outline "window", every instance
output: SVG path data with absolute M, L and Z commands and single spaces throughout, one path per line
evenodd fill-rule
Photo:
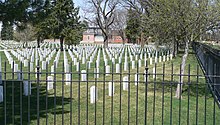
M 90 36 L 87 36 L 87 40 L 91 39 L 90 38 Z

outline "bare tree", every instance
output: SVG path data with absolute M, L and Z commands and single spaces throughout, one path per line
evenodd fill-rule
M 14 38 L 16 41 L 23 42 L 23 47 L 24 47 L 26 46 L 28 41 L 32 41 L 36 39 L 35 37 L 36 33 L 36 29 L 30 24 L 22 24 L 26 26 L 25 27 L 20 29 L 19 30 L 18 26 L 14 34 Z
M 84 8 L 84 11 L 87 13 L 85 19 L 91 23 L 95 24 L 96 25 L 100 28 L 104 37 L 104 47 L 108 47 L 109 38 L 111 34 L 111 30 L 110 28 L 113 23 L 115 19 L 115 11 L 119 2 L 118 0 L 87 0 L 87 3 L 90 5 L 86 5 L 86 8 Z M 95 17 L 95 19 L 93 18 L 90 17 Z
M 120 9 L 122 8 L 118 9 L 115 11 L 115 20 L 113 24 L 112 25 L 112 29 L 117 31 L 119 36 L 122 38 L 123 43 L 124 45 L 126 37 L 125 32 L 126 25 L 127 15 L 127 11 L 124 9 Z

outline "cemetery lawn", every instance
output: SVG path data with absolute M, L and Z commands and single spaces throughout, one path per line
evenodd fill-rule
M 162 110 L 163 108 L 163 123 L 166 124 L 178 124 L 187 124 L 187 117 L 189 118 L 189 124 L 196 124 L 196 116 L 199 124 L 212 124 L 215 118 L 215 124 L 220 124 L 220 111 L 212 96 L 206 87 L 205 80 L 203 76 L 191 76 L 189 80 L 188 77 L 184 77 L 184 84 L 182 98 L 181 100 L 175 98 L 176 83 L 179 81 L 179 75 L 172 75 L 172 63 L 173 65 L 173 74 L 179 74 L 180 72 L 181 54 L 171 61 L 165 62 L 165 76 L 161 75 L 154 79 L 152 75 L 148 76 L 147 93 L 147 107 L 145 107 L 145 90 L 146 84 L 143 83 L 144 79 L 144 63 L 142 60 L 142 67 L 134 70 L 131 70 L 129 74 L 122 69 L 123 73 L 115 74 L 107 76 L 101 75 L 98 79 L 94 79 L 94 63 L 91 64 L 90 74 L 88 76 L 89 82 L 78 82 L 82 77 L 78 74 L 77 74 L 75 66 L 71 67 L 73 72 L 71 85 L 67 85 L 61 80 L 66 77 L 64 74 L 55 74 L 56 80 L 55 85 L 55 89 L 46 91 L 46 77 L 51 75 L 45 71 L 43 71 L 40 79 L 45 81 L 39 82 L 39 106 L 40 124 L 54 124 L 54 119 L 57 124 L 70 124 L 71 118 L 73 124 L 86 124 L 87 115 L 88 113 L 88 124 L 98 124 L 103 124 L 103 117 L 104 119 L 104 124 L 119 124 L 121 111 L 121 123 L 124 124 L 135 124 L 137 119 L 138 124 L 144 124 L 145 114 L 145 108 L 147 109 L 147 124 L 162 124 Z M 8 124 L 20 124 L 22 119 L 23 124 L 27 124 L 28 120 L 28 116 L 30 116 L 30 121 L 33 125 L 37 124 L 37 85 L 35 75 L 33 72 L 30 74 L 24 74 L 24 79 L 32 80 L 32 91 L 30 96 L 23 96 L 21 91 L 23 86 L 21 81 L 12 81 L 14 75 L 8 73 L 5 77 L 4 70 L 11 71 L 10 65 L 6 62 L 6 69 L 4 66 L 4 61 L 7 61 L 4 52 L 0 52 L 2 61 L 2 77 L 7 79 L 7 82 L 3 81 L 3 83 L 6 87 L 7 96 L 6 97 L 6 112 L 7 116 L 6 119 Z M 190 71 L 190 74 L 196 75 L 198 62 L 193 52 L 190 52 L 187 62 L 185 73 L 186 74 Z M 98 101 L 94 104 L 90 104 L 89 90 L 91 86 L 96 86 L 98 89 Z M 115 85 L 115 93 L 113 97 L 108 96 L 108 81 L 114 81 Z M 129 75 L 129 90 L 125 92 L 122 88 L 123 82 L 119 82 L 127 75 Z M 58 66 L 56 69 L 57 72 L 62 73 L 63 69 L 63 54 L 61 51 L 60 60 Z M 4 123 L 4 102 L 0 104 L 0 123 Z M 134 84 L 134 75 L 136 72 L 140 72 L 140 82 L 137 87 Z M 163 63 L 158 63 L 156 72 L 163 74 Z M 104 62 L 100 61 L 100 72 L 104 73 Z M 84 64 L 80 66 L 80 70 L 86 70 L 86 65 Z M 149 65 L 149 73 L 152 73 L 153 67 L 155 65 Z M 23 66 L 22 71 L 28 71 L 28 68 L 24 67 Z M 198 112 L 196 112 L 196 103 L 198 103 Z M 70 55 L 66 54 L 70 62 L 71 60 Z M 199 68 L 198 73 L 202 75 L 202 71 Z M 12 107 L 12 100 L 14 100 L 14 107 Z M 181 121 L 179 121 L 179 114 L 181 114 Z M 111 60 L 107 61 L 111 66 Z M 103 55 L 101 54 L 101 60 L 103 60 Z M 52 64 L 52 61 L 48 66 L 49 68 Z M 12 96 L 12 91 L 14 91 L 14 96 Z M 213 117 L 215 107 L 215 117 Z M 186 115 L 189 110 L 189 116 Z M 190 70 L 188 70 L 189 65 L 190 63 Z M 14 89 L 11 88 L 14 84 Z M 181 105 L 181 110 L 178 109 Z M 14 119 L 13 116 L 13 109 L 14 111 Z M 206 121 L 203 120 L 206 116 Z M 114 71 L 115 73 L 115 64 L 114 66 Z M 103 110 L 105 114 L 103 116 Z M 169 83 L 172 81 L 173 84 Z M 50 72 L 50 67 L 48 71 Z M 190 81 L 188 85 L 188 80 Z

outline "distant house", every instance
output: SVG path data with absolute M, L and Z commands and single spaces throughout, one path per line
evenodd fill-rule
M 83 34 L 83 38 L 82 42 L 85 43 L 100 43 L 104 42 L 104 37 L 103 37 L 101 29 L 97 27 L 88 27 L 86 31 L 85 30 Z M 109 38 L 109 43 L 122 43 L 123 41 L 121 37 L 121 36 L 118 35 L 117 31 L 113 30 L 112 29 L 111 34 Z

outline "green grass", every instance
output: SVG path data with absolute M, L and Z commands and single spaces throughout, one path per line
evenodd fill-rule
M 54 124 L 54 112 L 56 115 L 56 124 L 62 124 L 62 113 L 64 117 L 64 124 L 70 124 L 70 119 L 72 120 L 73 124 L 78 124 L 78 117 L 79 104 L 80 106 L 80 124 L 86 124 L 86 115 L 88 112 L 88 124 L 95 124 L 95 106 L 96 106 L 96 124 L 102 124 L 103 117 L 105 120 L 105 124 L 109 124 L 113 122 L 113 124 L 119 124 L 120 104 L 121 106 L 121 120 L 122 124 L 128 124 L 128 112 L 129 114 L 129 120 L 130 124 L 135 124 L 137 115 L 138 124 L 144 124 L 145 115 L 145 84 L 139 83 L 137 87 L 134 84 L 134 73 L 139 72 L 144 73 L 145 68 L 143 67 L 144 63 L 142 60 L 142 67 L 138 69 L 130 70 L 130 87 L 129 91 L 123 91 L 121 87 L 122 87 L 123 82 L 117 82 L 129 73 L 124 71 L 120 74 L 111 75 L 104 77 L 101 74 L 99 79 L 94 79 L 94 74 L 89 74 L 88 80 L 94 80 L 94 82 L 74 82 L 81 78 L 78 74 L 73 74 L 72 77 L 72 88 L 68 85 L 59 81 L 55 82 L 56 88 L 56 96 L 54 95 L 55 90 L 48 91 L 48 96 L 46 93 L 46 82 L 40 82 L 39 103 L 40 124 L 46 124 L 46 115 L 48 118 L 48 124 Z M 196 101 L 198 98 L 198 124 L 205 124 L 204 119 L 206 116 L 206 124 L 212 124 L 214 118 L 217 124 L 220 124 L 220 110 L 214 102 L 214 100 L 207 88 L 204 77 L 200 76 L 197 83 L 197 76 L 192 76 L 188 79 L 188 77 L 184 77 L 184 84 L 181 102 L 181 110 L 179 112 L 180 100 L 174 97 L 175 94 L 176 84 L 179 80 L 179 76 L 175 75 L 172 77 L 171 65 L 173 64 L 173 74 L 179 74 L 179 69 L 181 61 L 181 55 L 179 55 L 171 61 L 165 63 L 165 71 L 164 81 L 162 75 L 158 76 L 155 80 L 151 74 L 148 78 L 149 83 L 147 89 L 147 124 L 162 124 L 162 98 L 164 93 L 164 124 L 170 124 L 170 115 L 172 115 L 172 124 L 179 124 L 179 113 L 181 114 L 181 119 L 180 124 L 187 124 L 187 111 L 189 111 L 189 118 L 190 124 L 196 124 Z M 7 93 L 6 100 L 7 122 L 8 124 L 12 124 L 12 86 L 14 83 L 14 109 L 15 113 L 14 122 L 16 124 L 20 124 L 20 116 L 21 106 L 20 97 L 22 97 L 22 118 L 23 124 L 27 124 L 29 111 L 30 115 L 31 124 L 37 124 L 37 83 L 33 81 L 32 84 L 32 94 L 29 98 L 30 104 L 30 108 L 28 108 L 28 97 L 22 96 L 20 94 L 22 86 L 21 82 L 17 81 L 9 81 L 5 82 Z M 187 65 L 185 70 L 185 74 L 189 74 L 188 69 L 190 63 L 190 74 L 197 75 L 197 61 L 193 53 L 191 52 L 188 57 Z M 98 101 L 94 104 L 90 104 L 89 91 L 86 90 L 95 85 L 98 89 Z M 115 94 L 113 98 L 108 96 L 108 82 L 113 80 L 115 81 Z M 0 103 L 0 123 L 4 123 L 4 103 Z M 62 70 L 63 53 L 61 52 L 59 64 L 55 71 L 61 72 Z M 157 73 L 163 73 L 163 63 L 157 63 Z M 35 74 L 25 74 L 24 79 L 28 79 L 35 80 Z M 43 73 L 41 77 L 42 80 L 46 80 L 46 75 L 51 75 L 46 73 L 46 71 L 42 71 Z M 104 62 L 100 61 L 100 72 L 103 72 Z M 62 80 L 62 74 L 56 74 L 56 80 Z M 7 74 L 5 79 L 12 80 L 12 74 Z M 149 65 L 149 73 L 152 73 L 153 65 Z M 72 102 L 72 117 L 70 118 L 70 109 L 71 109 L 70 102 Z M 89 72 L 93 73 L 94 67 L 95 67 L 93 63 Z M 1 53 L 2 61 L 7 59 L 6 58 L 3 53 Z M 86 69 L 86 65 L 81 65 L 80 70 Z M 144 81 L 144 76 L 140 74 L 140 81 Z M 111 109 L 113 109 L 113 120 L 111 122 Z M 11 70 L 8 64 L 5 71 L 11 71 Z M 215 105 L 215 119 L 213 116 L 214 103 Z M 74 65 L 71 70 L 76 73 Z M 199 74 L 202 75 L 202 71 L 199 68 Z M 106 113 L 103 116 L 103 106 Z M 69 63 L 71 60 L 67 52 Z M 54 101 L 56 98 L 56 108 L 54 105 Z M 22 71 L 27 71 L 27 68 L 23 68 Z M 4 72 L 4 63 L 2 62 L 3 70 Z M 111 65 L 111 60 L 107 63 Z M 49 68 L 52 64 L 51 62 L 48 66 Z M 102 53 L 101 55 L 101 60 L 103 60 Z M 46 111 L 46 101 L 47 105 L 47 114 Z M 88 106 L 88 111 L 87 113 L 86 106 Z M 191 84 L 187 84 L 188 80 Z M 174 84 L 166 84 L 171 82 Z M 172 105 L 172 113 L 171 110 L 171 103 Z M 152 111 L 155 107 L 155 112 Z M 5 76 L 3 72 L 3 79 Z M 113 101 L 113 108 L 111 106 Z M 206 108 L 205 105 L 205 99 L 206 101 Z M 72 100 L 70 97 L 72 94 Z

